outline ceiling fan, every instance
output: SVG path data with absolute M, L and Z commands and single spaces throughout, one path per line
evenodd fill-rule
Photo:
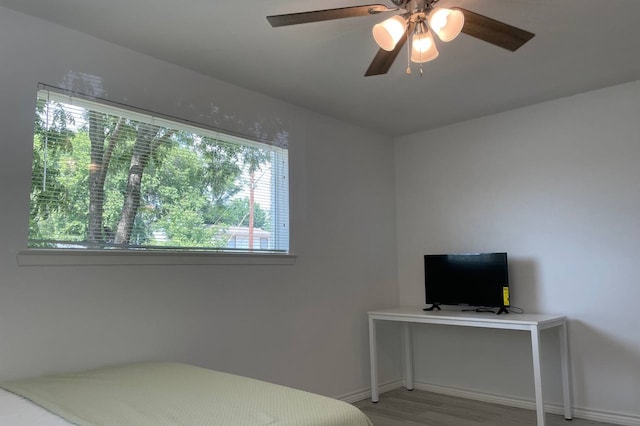
M 353 17 L 373 15 L 386 12 L 401 12 L 373 27 L 373 36 L 380 48 L 366 72 L 365 76 L 386 74 L 410 36 L 407 73 L 411 73 L 409 61 L 420 64 L 434 59 L 439 55 L 432 32 L 436 34 L 441 41 L 446 42 L 453 40 L 461 32 L 489 43 L 514 52 L 532 38 L 535 34 L 462 8 L 456 7 L 449 9 L 433 6 L 439 0 L 391 0 L 396 7 L 390 8 L 382 4 L 373 4 L 278 15 L 266 16 L 272 27 L 276 27 Z

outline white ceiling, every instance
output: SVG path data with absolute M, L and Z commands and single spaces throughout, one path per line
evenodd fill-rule
M 241 1 L 187 0 L 0 0 L 0 5 L 57 23 L 243 87 L 250 89 L 393 136 L 401 135 L 640 78 L 640 35 L 636 32 L 640 8 L 639 0 L 441 0 L 438 6 L 459 6 L 535 33 L 535 37 L 515 54 L 463 34 L 450 43 L 439 43 L 440 57 L 424 66 L 424 76 L 420 77 L 416 67 L 412 76 L 405 75 L 406 57 L 402 52 L 387 75 L 363 78 L 365 71 L 378 49 L 371 35 L 371 27 L 385 18 L 379 15 L 276 28 L 271 28 L 266 19 L 267 15 L 367 4 L 367 0 L 247 0 Z M 393 6 L 390 1 L 373 1 Z

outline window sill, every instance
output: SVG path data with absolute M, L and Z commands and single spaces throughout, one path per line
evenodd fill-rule
M 53 250 L 43 249 L 32 249 L 18 252 L 17 259 L 19 266 L 108 266 L 113 265 L 118 266 L 141 265 L 293 265 L 296 261 L 296 255 L 286 254 L 217 253 L 195 252 L 184 253 L 180 252 L 144 252 L 115 250 L 111 251 L 84 251 L 57 249 Z

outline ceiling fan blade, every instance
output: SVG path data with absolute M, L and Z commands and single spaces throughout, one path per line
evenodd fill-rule
M 365 73 L 365 77 L 370 76 L 386 74 L 389 70 L 401 50 L 404 46 L 407 40 L 408 34 L 412 34 L 415 28 L 415 22 L 410 22 L 407 30 L 391 52 L 380 48 L 379 50 Z
M 464 15 L 465 21 L 461 32 L 502 48 L 512 51 L 515 51 L 536 35 L 529 32 L 462 8 L 456 7 L 452 9 L 460 10 Z
M 380 4 L 373 4 L 369 5 L 365 5 L 313 11 L 278 15 L 266 16 L 272 27 L 276 27 L 299 24 L 330 20 L 371 15 L 396 10 L 398 9 L 391 9 L 384 5 Z

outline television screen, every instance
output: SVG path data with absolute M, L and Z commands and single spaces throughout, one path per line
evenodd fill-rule
M 425 271 L 425 281 L 426 303 L 434 305 L 467 305 L 481 307 L 509 307 L 509 299 L 507 253 L 476 253 L 472 254 L 424 255 Z

